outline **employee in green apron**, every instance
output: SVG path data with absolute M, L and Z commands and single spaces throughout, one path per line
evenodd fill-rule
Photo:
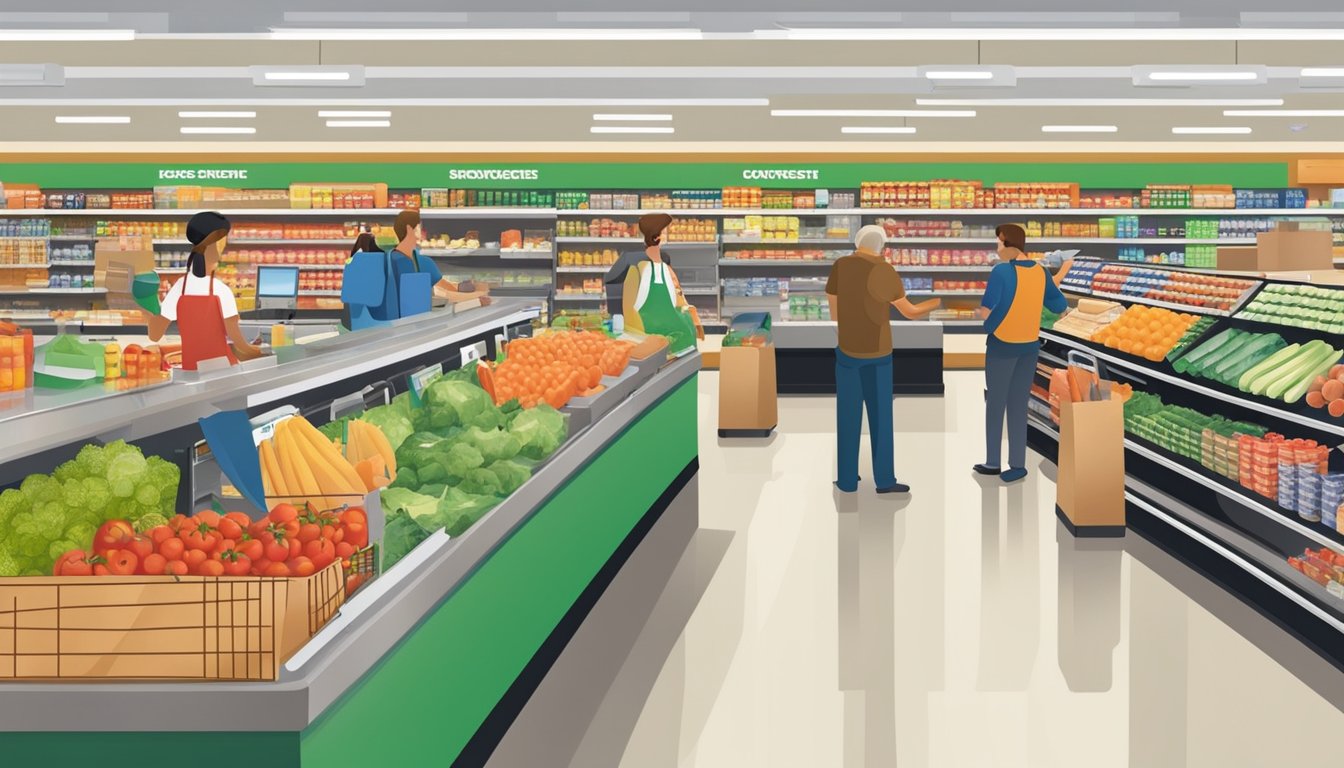
M 645 241 L 647 258 L 629 269 L 625 278 L 623 294 L 623 311 L 625 328 L 633 333 L 667 336 L 669 340 L 669 349 L 675 354 L 694 348 L 697 339 L 704 335 L 694 308 L 688 305 L 675 274 L 662 257 L 661 248 L 666 230 L 674 220 L 666 213 L 643 215 L 638 224 Z

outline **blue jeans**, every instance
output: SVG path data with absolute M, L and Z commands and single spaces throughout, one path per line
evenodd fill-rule
M 863 411 L 866 406 L 868 416 L 874 476 L 877 488 L 885 488 L 895 484 L 894 462 L 892 401 L 893 377 L 891 356 L 869 359 L 851 357 L 836 349 L 837 424 L 837 483 L 842 490 L 850 491 L 857 487 L 859 446 L 861 436 Z
M 1001 447 L 1005 417 L 1007 422 L 1009 448 L 1008 467 L 1019 469 L 1025 468 L 1029 401 L 1039 354 L 1034 350 L 1027 354 L 1002 354 L 990 349 L 986 355 L 986 424 L 987 466 L 1001 467 Z

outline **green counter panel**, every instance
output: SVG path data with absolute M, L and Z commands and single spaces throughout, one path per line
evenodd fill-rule
M 697 382 L 692 377 L 642 417 L 539 510 L 476 573 L 356 687 L 302 735 L 302 766 L 339 768 L 343 766 L 446 765 L 458 755 L 585 588 L 682 469 L 697 456 Z
M 133 766 L 140 768 L 267 768 L 448 765 L 455 759 L 591 581 L 680 472 L 697 456 L 697 381 L 691 377 L 635 422 L 577 475 L 564 485 L 473 574 L 363 679 L 304 732 L 0 732 L 0 765 L 18 767 L 64 765 Z M 211 722 L 202 727 L 227 728 L 227 723 Z

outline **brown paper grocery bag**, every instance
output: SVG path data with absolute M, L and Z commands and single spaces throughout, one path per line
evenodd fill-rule
M 778 424 L 775 350 L 771 344 L 763 347 L 726 347 L 721 351 L 719 374 L 719 437 L 768 437 Z
M 1076 536 L 1124 536 L 1126 522 L 1124 490 L 1124 402 L 1118 399 L 1061 403 L 1061 424 L 1058 461 L 1057 513 Z

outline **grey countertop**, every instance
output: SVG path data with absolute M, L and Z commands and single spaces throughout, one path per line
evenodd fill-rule
M 199 377 L 177 371 L 170 382 L 137 390 L 110 392 L 95 384 L 75 390 L 32 389 L 0 398 L 0 427 L 9 438 L 0 445 L 0 464 L 66 445 L 94 440 L 139 439 L 190 424 L 202 417 L 218 411 L 248 408 L 280 401 L 300 392 L 338 382 L 491 330 L 501 331 L 509 325 L 528 321 L 540 314 L 537 300 L 501 299 L 488 306 L 461 312 L 438 311 L 396 321 L 387 326 L 348 334 L 312 344 L 279 349 L 279 354 Z
M 837 345 L 836 324 L 832 321 L 793 321 L 775 325 L 771 332 L 773 341 L 777 349 L 834 349 Z M 943 326 L 939 323 L 927 322 L 895 322 L 891 322 L 893 347 L 897 349 L 942 349 Z
M 633 422 L 700 370 L 700 355 L 694 354 L 672 362 L 600 420 L 571 438 L 527 483 L 460 537 L 451 540 L 441 530 L 356 595 L 322 631 L 283 666 L 279 681 L 267 683 L 42 683 L 24 682 L 0 683 L 0 732 L 50 731 L 195 731 L 208 730 L 296 732 L 307 727 L 384 656 L 552 495 Z

